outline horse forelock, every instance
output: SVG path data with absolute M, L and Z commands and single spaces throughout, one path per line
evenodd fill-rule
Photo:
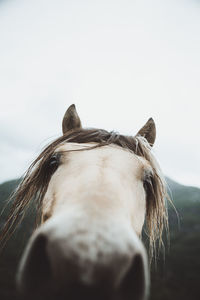
M 30 205 L 33 200 L 37 208 L 37 224 L 41 224 L 41 215 L 42 201 L 48 188 L 48 185 L 52 175 L 48 168 L 48 163 L 56 151 L 59 146 L 65 143 L 91 143 L 91 147 L 86 147 L 76 150 L 68 150 L 71 151 L 83 151 L 105 146 L 106 145 L 114 144 L 128 150 L 138 156 L 145 158 L 152 168 L 152 172 L 145 185 L 146 195 L 146 232 L 149 237 L 150 249 L 150 256 L 152 257 L 156 249 L 156 242 L 158 239 L 160 246 L 162 243 L 162 234 L 164 227 L 168 227 L 167 218 L 166 199 L 167 195 L 165 181 L 163 176 L 151 150 L 151 147 L 145 138 L 138 136 L 133 137 L 121 135 L 115 132 L 110 132 L 100 129 L 78 129 L 69 131 L 57 139 L 47 146 L 30 166 L 24 176 L 16 191 L 14 193 L 11 198 L 13 202 L 11 210 L 7 220 L 3 228 L 0 236 L 0 240 L 3 245 L 14 231 L 16 227 L 22 220 L 26 210 Z

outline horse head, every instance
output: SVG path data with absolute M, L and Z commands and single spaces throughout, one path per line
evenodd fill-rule
M 141 238 L 144 222 L 146 222 L 146 228 L 150 241 L 150 249 L 153 251 L 157 239 L 161 238 L 163 227 L 167 221 L 165 203 L 166 190 L 161 172 L 151 150 L 155 140 L 156 131 L 154 122 L 151 118 L 135 136 L 124 136 L 116 133 L 98 129 L 83 129 L 78 115 L 75 106 L 71 105 L 65 113 L 62 124 L 63 135 L 51 144 L 44 150 L 30 167 L 16 192 L 13 213 L 11 217 L 22 214 L 31 199 L 36 202 L 38 209 L 38 215 L 41 216 L 40 225 L 35 231 L 29 241 L 21 260 L 17 276 L 17 286 L 22 294 L 32 299 L 84 299 L 143 300 L 147 299 L 149 290 L 149 270 L 146 250 L 143 245 Z

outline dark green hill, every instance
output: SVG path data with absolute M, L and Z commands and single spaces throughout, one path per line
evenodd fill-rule
M 182 185 L 178 183 L 167 177 L 167 179 L 166 177 L 167 183 L 172 193 L 172 197 L 173 201 L 176 206 L 180 206 L 182 207 L 183 205 L 188 206 L 189 204 L 189 206 L 196 203 L 200 203 L 200 189 L 195 187 L 187 186 Z
M 17 180 L 13 180 L 5 182 L 1 184 L 0 185 L 0 209 L 1 209 L 5 206 L 6 202 L 9 197 L 11 193 L 12 192 L 14 191 L 19 182 L 19 180 L 15 179 Z
M 200 251 L 200 189 L 193 187 L 188 187 L 177 183 L 167 177 L 167 182 L 172 195 L 172 198 L 179 215 L 179 222 L 173 206 L 169 205 L 170 243 L 171 245 L 169 251 L 166 249 L 165 264 L 161 256 L 157 263 L 157 268 L 152 267 L 152 273 L 151 300 L 200 300 L 200 261 L 199 257 Z M 30 211 L 0 256 L 0 300 L 17 300 L 14 287 L 14 280 L 17 264 L 25 244 L 33 229 L 34 212 Z M 0 211 L 2 211 L 9 196 L 19 182 L 19 180 L 13 180 L 0 184 Z M 0 226 L 2 226 L 8 213 L 8 208 L 6 208 L 0 218 Z
M 31 234 L 33 230 L 34 218 L 34 212 L 33 214 L 30 209 L 27 214 L 22 223 L 8 242 L 5 247 L 0 253 L 0 300 L 18 300 L 16 295 L 15 288 L 15 275 L 17 266 L 22 252 L 27 242 L 28 238 Z M 12 193 L 16 188 L 20 181 L 18 178 L 17 180 L 13 180 L 0 184 L 0 227 L 4 224 L 9 211 L 9 206 L 7 200 Z
M 162 260 L 158 261 L 158 265 L 156 271 L 153 267 L 152 276 L 152 287 L 151 300 L 168 300 L 172 299 L 181 300 L 200 300 L 200 261 L 199 257 L 200 249 L 200 189 L 193 187 L 184 186 L 175 182 L 168 178 L 167 177 L 167 182 L 171 191 L 172 198 L 178 214 L 178 217 L 173 207 L 169 205 L 169 215 L 170 237 L 170 246 L 169 250 L 166 249 L 165 263 Z

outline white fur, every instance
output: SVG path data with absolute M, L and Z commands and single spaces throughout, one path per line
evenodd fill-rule
M 142 259 L 144 267 L 144 291 L 141 299 L 145 300 L 148 288 L 148 271 L 146 254 L 140 238 L 146 211 L 146 199 L 142 181 L 145 172 L 151 169 L 147 161 L 126 150 L 114 145 L 111 145 L 84 151 L 71 151 L 90 147 L 96 144 L 65 143 L 56 150 L 61 153 L 61 163 L 51 179 L 43 203 L 42 213 L 50 217 L 34 234 L 24 254 L 18 275 L 18 285 L 23 288 L 27 276 L 32 280 L 32 273 L 28 271 L 27 262 L 34 245 L 37 241 L 38 236 L 42 235 L 47 237 L 46 251 L 51 264 L 52 271 L 58 283 L 64 281 L 69 283 L 77 279 L 83 283 L 92 285 L 101 281 L 102 277 L 114 287 L 118 286 L 134 261 L 134 257 L 139 254 Z
M 106 146 L 85 151 L 67 152 L 74 149 L 81 149 L 85 147 L 91 147 L 91 144 L 82 144 L 68 143 L 58 148 L 58 152 L 62 151 L 61 165 L 52 177 L 47 192 L 45 196 L 43 210 L 47 214 L 51 205 L 53 216 L 61 212 L 68 211 L 69 206 L 75 205 L 82 208 L 83 213 L 86 210 L 88 218 L 95 219 L 102 218 L 109 218 L 114 215 L 117 220 L 125 219 L 127 223 L 131 223 L 135 232 L 140 235 L 144 221 L 146 204 L 145 201 L 145 194 L 142 182 L 144 171 L 150 167 L 144 159 L 117 146 Z

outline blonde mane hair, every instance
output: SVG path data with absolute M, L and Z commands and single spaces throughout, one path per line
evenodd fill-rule
M 49 166 L 49 162 L 53 155 L 60 155 L 55 153 L 55 152 L 59 145 L 69 142 L 84 143 L 89 143 L 94 142 L 90 148 L 86 148 L 79 150 L 70 150 L 73 151 L 88 151 L 95 148 L 111 144 L 115 144 L 137 155 L 146 159 L 149 163 L 153 171 L 143 184 L 146 192 L 146 222 L 145 231 L 149 239 L 149 244 L 150 262 L 154 254 L 156 257 L 156 246 L 158 240 L 158 248 L 163 245 L 162 238 L 163 229 L 168 230 L 168 220 L 166 204 L 167 193 L 165 181 L 158 164 L 152 154 L 151 147 L 145 138 L 138 135 L 134 137 L 121 135 L 114 132 L 109 132 L 99 129 L 75 129 L 66 132 L 65 134 L 57 139 L 45 148 L 42 152 L 30 166 L 21 181 L 18 187 L 11 197 L 12 205 L 9 215 L 1 231 L 0 238 L 1 245 L 3 246 L 23 219 L 26 211 L 30 204 L 34 203 L 37 209 L 36 225 L 41 225 L 41 217 L 42 201 L 47 190 L 50 179 L 55 169 L 55 165 Z

